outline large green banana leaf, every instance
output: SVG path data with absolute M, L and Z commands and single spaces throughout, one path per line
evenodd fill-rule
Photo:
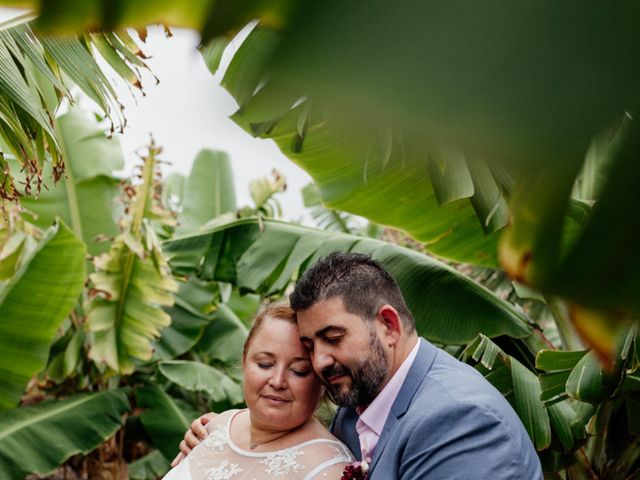
M 177 454 L 179 444 L 193 419 L 197 417 L 198 412 L 186 411 L 170 396 L 163 390 L 154 384 L 145 387 L 137 388 L 135 392 L 137 404 L 143 411 L 140 416 L 143 425 L 156 447 L 160 450 L 167 461 L 171 461 Z
M 54 333 L 71 311 L 79 298 L 85 279 L 85 263 L 86 247 L 62 222 L 48 229 L 38 248 L 22 261 L 22 265 L 0 292 L 0 410 L 16 406 L 29 380 L 45 367 Z
M 20 480 L 28 473 L 36 473 L 46 475 L 71 456 L 78 453 L 86 454 L 115 433 L 121 427 L 123 414 L 130 410 L 126 390 L 120 389 L 96 393 L 82 394 L 62 400 L 52 400 L 32 406 L 15 408 L 0 414 L 0 478 Z
M 493 159 L 549 165 L 569 160 L 572 155 L 583 156 L 593 135 L 627 109 L 637 109 L 639 97 L 637 86 L 640 68 L 636 60 L 640 51 L 640 33 L 637 28 L 640 9 L 637 4 L 587 3 L 576 0 L 564 2 L 528 0 L 508 5 L 499 0 L 491 0 L 480 3 L 465 1 L 449 2 L 406 0 L 400 8 L 390 9 L 387 1 L 304 2 L 285 31 L 270 69 L 271 77 L 282 77 L 291 85 L 318 101 L 335 105 L 343 112 L 363 122 L 385 119 L 395 120 L 425 137 L 458 145 L 466 151 L 482 153 Z
M 279 38 L 274 32 L 256 28 L 245 40 L 235 55 L 222 81 L 222 85 L 233 95 L 240 108 L 231 118 L 253 135 L 273 139 L 285 155 L 309 173 L 319 188 L 322 199 L 328 207 L 362 215 L 377 223 L 398 228 L 427 244 L 430 251 L 438 255 L 460 261 L 493 267 L 497 266 L 497 231 L 506 224 L 506 208 L 504 188 L 480 158 L 467 159 L 462 152 L 449 146 L 425 143 L 422 139 L 405 135 L 387 124 L 375 127 L 359 122 L 349 122 L 309 100 L 301 102 L 302 93 L 272 81 L 264 82 L 264 63 L 278 44 Z
M 180 202 L 181 212 L 178 233 L 185 233 L 196 229 L 216 217 L 225 213 L 234 212 L 236 208 L 236 198 L 233 180 L 233 173 L 227 153 L 205 149 L 199 152 L 195 159 L 189 175 L 184 181 L 184 185 L 181 189 Z
M 179 360 L 174 360 L 159 363 L 159 371 L 168 379 L 175 383 L 181 388 L 190 391 L 197 391 L 206 392 L 215 403 L 226 402 L 232 405 L 236 405 L 241 403 L 243 398 L 241 387 L 230 378 L 226 373 L 219 369 L 200 362 Z
M 577 309 L 571 314 L 580 333 L 603 354 L 609 355 L 622 320 L 639 312 L 638 300 L 640 255 L 633 249 L 621 249 L 614 246 L 639 235 L 637 223 L 619 220 L 633 217 L 638 205 L 634 182 L 638 177 L 638 126 L 620 111 L 611 110 L 609 104 L 596 116 L 571 127 L 583 132 L 560 140 L 547 124 L 512 111 L 508 114 L 512 119 L 500 137 L 487 135 L 484 144 L 472 137 L 478 132 L 464 129 L 463 122 L 420 132 L 397 119 L 403 129 L 387 127 L 379 118 L 363 119 L 364 106 L 357 111 L 358 119 L 326 97 L 301 95 L 313 93 L 313 80 L 303 86 L 290 81 L 301 73 L 307 75 L 311 68 L 287 73 L 285 81 L 275 74 L 265 81 L 266 66 L 279 47 L 291 53 L 287 39 L 270 31 L 256 29 L 250 34 L 236 54 L 222 82 L 241 106 L 233 119 L 252 134 L 274 139 L 285 154 L 312 175 L 327 206 L 360 214 L 376 222 L 405 230 L 435 254 L 467 263 L 496 267 L 498 230 L 507 224 L 506 199 L 511 196 L 511 224 L 501 241 L 500 262 L 514 278 L 533 285 L 544 292 L 558 294 L 597 312 L 584 315 Z M 570 198 L 577 178 L 581 189 L 590 189 L 588 201 L 598 200 L 591 216 L 589 207 Z M 592 12 L 578 11 L 593 26 L 603 21 Z M 597 133 L 582 174 L 578 175 L 590 140 Z M 443 109 L 440 113 L 445 124 L 460 112 Z M 491 107 L 486 100 L 487 121 L 477 127 L 479 131 L 491 124 Z M 609 48 L 617 32 L 599 41 L 602 48 Z M 635 105 L 631 90 L 616 100 Z M 437 27 L 445 29 L 458 20 L 440 19 Z M 423 112 L 425 117 L 414 121 L 434 122 L 433 112 Z M 465 146 L 465 153 L 446 144 L 447 140 Z M 298 19 L 313 31 L 316 20 Z M 530 148 L 523 133 L 540 142 Z M 617 18 L 623 29 L 628 27 L 627 19 Z M 483 13 L 487 22 L 495 12 Z M 603 14 L 610 15 L 612 9 L 603 7 Z M 515 103 L 531 101 L 521 96 Z M 603 255 L 592 255 L 604 246 Z M 438 136 L 449 127 L 450 135 Z M 541 108 L 557 108 L 554 102 Z M 519 121 L 523 131 L 515 132 Z M 416 76 L 433 72 L 414 72 Z
M 192 278 L 185 282 L 178 281 L 179 290 L 175 293 L 175 304 L 165 309 L 166 313 L 171 317 L 171 324 L 160 331 L 160 337 L 154 344 L 153 359 L 168 360 L 180 356 L 193 348 L 202 337 L 205 329 L 210 323 L 214 317 L 213 310 L 216 297 L 217 285 L 205 282 Z
M 239 364 L 244 343 L 248 332 L 246 327 L 231 308 L 221 301 L 219 289 L 216 283 L 202 281 L 193 277 L 184 282 L 178 280 L 179 290 L 175 295 L 175 304 L 165 310 L 171 317 L 171 325 L 163 329 L 160 337 L 154 344 L 154 359 L 169 360 L 180 356 L 193 348 L 200 353 L 205 353 L 209 359 L 216 359 L 228 365 Z
M 378 240 L 319 230 L 272 220 L 247 219 L 230 223 L 201 234 L 194 234 L 165 242 L 163 248 L 176 274 L 197 275 L 202 279 L 229 282 L 237 285 L 241 290 L 269 294 L 282 292 L 299 269 L 304 270 L 321 257 L 335 250 L 369 253 L 383 264 L 397 280 L 416 319 L 418 331 L 429 339 L 446 344 L 464 344 L 483 332 L 486 336 L 505 335 L 524 337 L 531 331 L 526 317 L 509 304 L 453 269 L 434 259 L 414 251 Z
M 633 119 L 625 126 L 623 135 L 615 135 L 621 124 L 603 133 L 609 135 L 608 145 L 603 146 L 603 156 L 607 161 L 591 175 L 599 175 L 598 187 L 588 200 L 597 199 L 582 228 L 569 245 L 562 245 L 559 239 L 563 209 L 573 185 L 572 180 L 575 173 L 562 166 L 532 177 L 520 185 L 512 202 L 512 224 L 501 241 L 500 258 L 507 271 L 513 276 L 535 286 L 542 291 L 562 296 L 571 300 L 570 314 L 577 331 L 603 356 L 613 358 L 618 335 L 624 331 L 630 320 L 637 320 L 640 308 L 640 249 L 625 247 L 629 239 L 640 235 L 639 223 L 627 220 L 635 217 L 640 201 L 635 185 L 640 175 L 640 165 L 637 160 L 640 149 L 640 125 Z M 588 158 L 585 167 L 593 167 L 593 161 Z
M 113 176 L 113 172 L 124 168 L 124 158 L 118 140 L 114 137 L 108 138 L 102 129 L 97 126 L 94 121 L 78 110 L 72 108 L 68 113 L 56 119 L 56 130 L 66 164 L 66 175 L 55 185 L 48 181 L 48 189 L 41 192 L 39 198 L 25 197 L 21 199 L 21 205 L 37 215 L 34 221 L 36 225 L 43 227 L 50 225 L 56 216 L 60 216 L 88 246 L 90 253 L 95 255 L 104 252 L 108 247 L 108 243 L 96 241 L 96 236 L 114 237 L 119 231 L 115 220 L 118 209 L 117 200 L 119 193 L 119 180 Z M 45 176 L 51 169 L 45 168 Z
M 304 5 L 284 36 L 256 29 L 238 51 L 222 82 L 241 105 L 233 119 L 255 135 L 273 138 L 286 155 L 312 174 L 327 204 L 407 231 L 437 254 L 469 263 L 495 265 L 496 231 L 506 223 L 505 195 L 515 191 L 511 204 L 511 226 L 502 241 L 500 259 L 511 275 L 547 292 L 561 295 L 598 312 L 589 316 L 573 313 L 578 330 L 602 353 L 609 354 L 622 319 L 638 315 L 639 251 L 615 247 L 639 235 L 637 223 L 624 220 L 634 216 L 639 203 L 634 184 L 638 177 L 638 127 L 632 124 L 622 143 L 618 134 L 638 112 L 640 100 L 635 84 L 640 72 L 633 60 L 638 55 L 638 32 L 632 19 L 640 13 L 636 5 L 624 14 L 617 6 L 528 2 L 524 10 L 503 9 L 499 1 L 479 7 L 473 5 L 437 7 L 433 2 L 414 2 L 390 16 L 381 15 L 382 2 L 341 4 L 326 2 L 321 5 Z M 387 60 L 367 53 L 382 30 L 401 24 L 403 34 L 381 47 Z M 577 177 L 584 198 L 598 201 L 590 217 L 586 208 L 569 200 Z M 461 222 L 455 207 L 474 208 L 488 236 L 475 224 Z M 436 62 L 437 69 L 396 55 L 396 51 L 416 51 Z M 596 153 L 607 161 L 593 161 L 594 147 L 588 152 L 586 168 L 598 169 L 577 176 L 593 136 Z M 586 37 L 594 41 L 586 57 L 573 54 Z M 443 144 L 463 147 L 464 163 L 449 146 L 438 156 L 436 147 Z M 566 214 L 584 217 L 584 230 L 567 222 Z M 555 72 L 543 82 L 530 72 Z M 411 37 L 404 35 L 412 22 L 419 27 Z M 470 49 L 474 50 L 473 62 L 466 61 Z M 274 57 L 268 81 L 263 80 Z M 425 196 L 433 198 L 430 207 L 424 203 Z M 386 124 L 400 125 L 400 130 L 389 129 Z M 553 22 L 547 22 L 548 11 L 553 11 Z M 499 65 L 510 65 L 507 76 Z M 432 42 L 440 34 L 444 42 Z
M 209 358 L 220 361 L 230 366 L 239 366 L 242 362 L 242 355 L 244 344 L 248 334 L 248 329 L 242 322 L 234 310 L 228 304 L 220 303 L 213 315 L 213 319 L 210 324 L 206 327 L 200 340 L 194 350 L 207 354 Z

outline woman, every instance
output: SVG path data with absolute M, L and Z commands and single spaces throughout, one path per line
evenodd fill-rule
M 313 416 L 323 388 L 312 367 L 308 354 L 300 342 L 295 315 L 288 305 L 280 303 L 267 306 L 259 312 L 246 341 L 243 352 L 244 396 L 248 408 L 244 410 L 232 410 L 216 415 L 206 426 L 209 436 L 165 476 L 165 480 L 241 480 L 282 478 L 293 479 L 339 479 L 345 467 L 353 458 L 347 448 L 334 437 Z

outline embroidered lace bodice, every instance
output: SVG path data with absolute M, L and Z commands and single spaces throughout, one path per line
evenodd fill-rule
M 339 441 L 327 439 L 313 439 L 285 449 L 269 452 L 257 452 L 244 450 L 235 445 L 230 437 L 230 423 L 238 410 L 230 410 L 215 417 L 206 427 L 209 432 L 208 437 L 202 442 L 178 465 L 165 476 L 164 480 L 283 480 L 340 479 L 342 471 L 347 464 L 355 460 L 349 450 Z

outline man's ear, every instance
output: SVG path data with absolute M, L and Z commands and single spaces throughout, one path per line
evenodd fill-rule
M 402 335 L 402 323 L 399 315 L 396 309 L 390 305 L 384 304 L 378 311 L 376 318 L 385 336 L 386 342 L 389 346 L 394 345 Z

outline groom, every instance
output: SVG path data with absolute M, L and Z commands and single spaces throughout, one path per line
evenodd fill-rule
M 302 342 L 309 351 L 314 369 L 325 384 L 338 409 L 331 426 L 332 433 L 346 444 L 354 454 L 369 463 L 369 479 L 378 479 L 543 479 L 538 456 L 520 420 L 504 397 L 477 371 L 417 336 L 414 320 L 394 279 L 377 262 L 362 254 L 336 252 L 319 261 L 300 278 L 290 298 L 292 308 L 296 311 Z M 195 423 L 185 437 L 186 443 L 192 447 L 198 442 L 195 435 L 203 434 Z M 185 454 L 189 451 L 184 441 L 181 446 Z

